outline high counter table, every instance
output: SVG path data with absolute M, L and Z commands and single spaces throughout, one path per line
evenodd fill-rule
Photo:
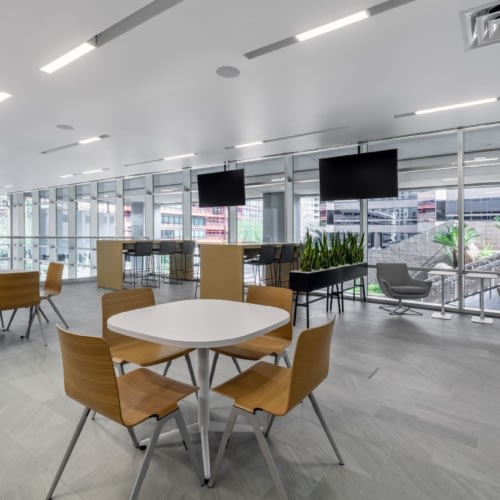
M 245 256 L 254 256 L 258 254 L 262 245 L 275 245 L 278 258 L 283 243 L 236 243 L 232 244 L 220 243 L 200 243 L 200 298 L 207 298 L 242 301 L 244 297 L 244 264 Z
M 208 437 L 209 425 L 209 349 L 241 342 L 269 332 L 289 322 L 289 315 L 285 310 L 273 307 L 234 301 L 200 299 L 171 302 L 117 314 L 108 319 L 108 328 L 113 331 L 144 340 L 158 342 L 176 346 L 197 348 L 198 358 L 198 382 L 199 386 L 198 409 L 198 424 L 200 433 L 205 480 L 210 478 L 210 458 Z
M 138 241 L 146 241 L 140 240 L 122 239 L 124 240 L 97 240 L 97 287 L 107 288 L 115 290 L 120 290 L 124 288 L 124 284 L 123 277 L 124 273 L 123 256 L 123 250 L 129 246 L 134 244 Z M 192 260 L 186 263 L 187 266 L 185 279 L 192 279 Z M 152 242 L 154 247 L 159 245 L 162 240 L 147 240 Z M 182 245 L 182 240 L 175 240 L 177 245 L 177 249 L 180 250 Z

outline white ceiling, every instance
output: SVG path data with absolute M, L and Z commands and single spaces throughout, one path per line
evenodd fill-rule
M 100 168 L 105 172 L 71 178 L 76 182 L 257 157 L 288 151 L 296 151 L 489 122 L 500 121 L 500 103 L 435 114 L 394 119 L 394 115 L 436 106 L 500 95 L 500 44 L 466 52 L 458 13 L 484 3 L 478 0 L 418 0 L 330 34 L 282 49 L 249 61 L 242 54 L 381 2 L 374 0 L 252 0 L 186 0 L 49 76 L 38 68 L 146 5 L 149 0 L 29 0 L 4 3 L 0 20 L 0 89 L 14 96 L 0 104 L 0 186 L 13 185 L 1 192 L 69 184 L 61 175 Z M 306 133 L 336 127 L 347 127 L 330 132 L 274 142 L 248 149 L 224 149 L 230 145 Z M 44 155 L 39 152 L 69 144 L 88 137 L 105 134 L 111 136 L 105 140 Z M 123 165 L 191 152 L 199 153 L 196 158 L 128 167 Z M 237 79 L 223 79 L 215 73 L 217 66 L 234 65 L 242 72 Z M 59 130 L 57 124 L 72 124 L 74 131 Z

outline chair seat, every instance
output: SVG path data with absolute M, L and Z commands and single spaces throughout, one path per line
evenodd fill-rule
M 268 355 L 280 355 L 290 344 L 290 340 L 281 338 L 263 335 L 238 344 L 211 349 L 221 354 L 246 360 L 256 361 Z
M 116 345 L 110 345 L 110 349 L 113 360 L 113 362 L 121 364 L 126 363 L 132 363 L 141 366 L 151 366 L 172 360 L 190 353 L 194 349 L 187 348 L 183 348 L 139 340 L 132 340 L 125 343 Z
M 253 413 L 257 410 L 262 410 L 276 416 L 283 416 L 289 411 L 288 398 L 292 370 L 288 368 L 264 362 L 259 362 L 244 372 L 230 380 L 212 389 L 217 393 L 228 397 L 234 400 L 234 405 L 246 411 Z
M 144 368 L 140 368 L 116 378 L 118 386 L 122 411 L 123 424 L 129 427 L 134 426 L 154 416 L 160 419 L 177 409 L 177 402 L 192 393 L 196 392 L 197 388 L 163 376 Z
M 424 287 L 408 285 L 404 285 L 394 286 L 390 286 L 390 287 L 394 294 L 400 294 L 405 296 L 412 295 L 419 295 L 428 293 L 428 287 Z

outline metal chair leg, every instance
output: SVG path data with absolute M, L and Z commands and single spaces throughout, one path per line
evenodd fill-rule
M 209 387 L 213 386 L 212 385 L 213 380 L 215 372 L 215 370 L 219 356 L 219 353 L 215 352 L 214 357 L 212 363 L 212 367 L 210 372 L 209 381 Z
M 190 435 L 185 423 L 182 413 L 178 410 L 172 414 L 175 419 L 185 446 L 189 457 L 193 467 L 198 477 L 200 484 L 204 485 L 206 481 L 201 471 L 200 465 L 194 453 L 191 440 Z
M 50 304 L 60 319 L 67 329 L 69 328 L 68 324 L 67 323 L 52 300 L 50 297 L 47 297 L 47 299 Z
M 163 371 L 163 376 L 166 376 L 170 367 L 172 363 L 172 361 L 168 361 L 165 366 L 164 373 Z
M 245 412 L 245 413 L 253 428 L 257 441 L 265 459 L 269 469 L 279 496 L 280 500 L 287 500 L 288 498 L 282 482 L 276 465 L 273 458 L 268 444 L 260 428 L 259 424 L 255 415 Z M 242 409 L 240 413 L 243 413 Z
M 39 306 L 40 311 L 42 315 L 48 324 L 49 320 L 48 318 L 41 307 Z
M 340 465 L 345 465 L 341 455 L 339 450 L 332 436 L 324 418 L 317 402 L 312 392 L 309 396 L 308 396 L 311 402 L 317 416 L 321 424 L 336 455 Z
M 232 360 L 235 365 L 238 372 L 239 373 L 243 372 L 242 371 L 237 359 L 238 358 L 232 357 Z
M 48 493 L 45 500 L 50 500 L 63 472 L 71 454 L 78 439 L 88 416 L 91 408 L 85 408 L 80 419 L 64 456 Z
M 221 440 L 219 446 L 218 450 L 214 464 L 212 468 L 211 477 L 208 483 L 208 487 L 212 488 L 214 484 L 218 470 L 222 461 L 228 442 L 236 421 L 239 411 L 233 406 L 229 417 Z
M 158 423 L 154 430 L 147 448 L 141 467 L 137 476 L 130 496 L 130 500 L 137 500 L 139 492 L 148 469 L 151 458 L 159 436 L 160 432 L 163 427 L 164 423 L 169 419 L 170 415 L 158 421 Z
M 5 330 L 8 331 L 15 316 L 17 312 L 17 309 L 14 309 L 12 313 L 7 326 Z M 2 329 L 3 327 L 3 316 L 2 318 Z
M 193 386 L 197 386 L 197 383 L 194 372 L 190 356 L 191 355 L 187 354 L 186 353 L 185 358 L 188 368 Z
M 133 444 L 135 448 L 140 449 L 142 449 L 137 438 L 133 429 L 131 428 L 127 428 Z

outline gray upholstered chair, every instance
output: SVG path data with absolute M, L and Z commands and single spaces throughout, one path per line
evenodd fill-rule
M 417 315 L 422 315 L 421 313 L 409 307 L 402 304 L 403 299 L 412 300 L 427 297 L 430 292 L 432 282 L 412 278 L 409 274 L 406 263 L 377 263 L 376 265 L 378 282 L 383 293 L 388 297 L 393 298 L 398 300 L 398 304 L 394 307 L 388 306 L 380 306 L 380 308 L 386 310 L 392 315 L 410 314 Z

